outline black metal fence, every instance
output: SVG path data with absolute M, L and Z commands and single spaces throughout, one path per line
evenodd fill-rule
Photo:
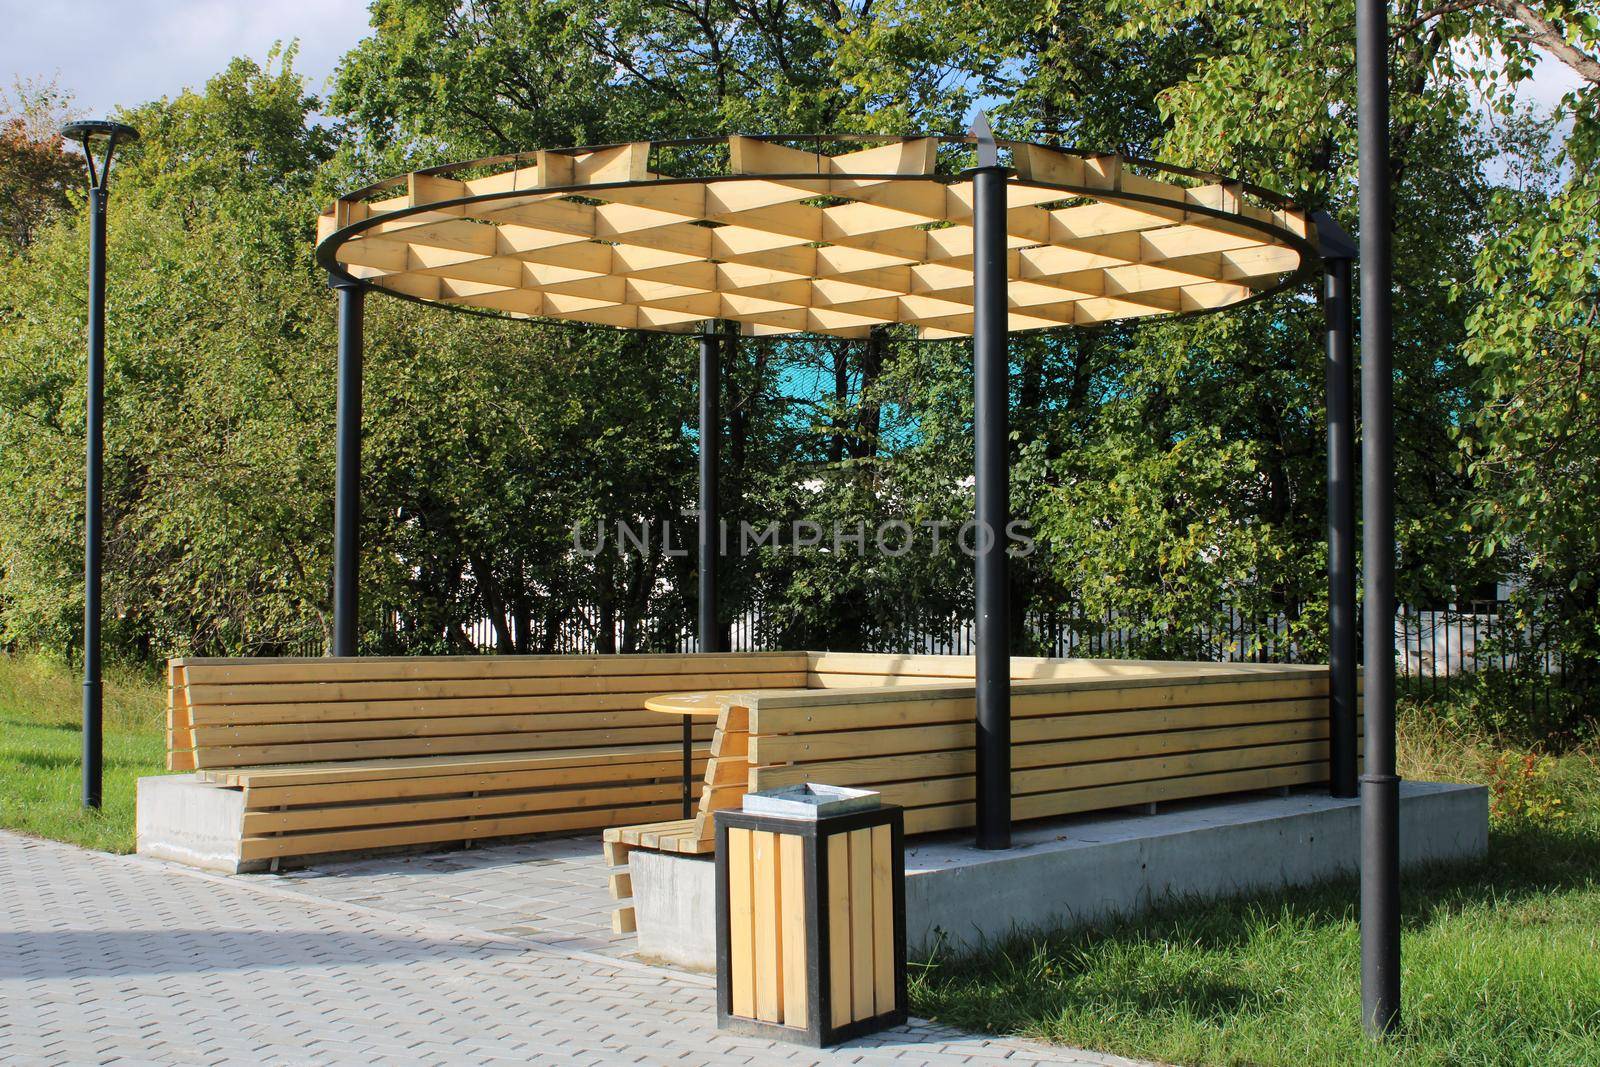
M 1403 692 L 1430 699 L 1447 699 L 1487 680 L 1494 684 L 1496 704 L 1529 712 L 1549 712 L 1562 701 L 1563 659 L 1505 601 L 1487 600 L 1439 607 L 1400 606 L 1394 621 L 1396 665 Z M 1322 662 L 1321 651 L 1306 648 L 1296 635 L 1304 632 L 1287 613 L 1259 618 L 1226 611 L 1215 625 L 1155 641 L 1146 619 L 1091 614 L 1069 605 L 1027 614 L 1018 648 L 1049 657 L 1198 659 L 1216 662 Z M 920 654 L 971 654 L 975 627 L 970 613 L 921 611 L 916 605 L 877 608 L 874 619 L 842 636 L 781 617 L 768 605 L 757 601 L 729 620 L 728 647 L 734 651 L 760 651 L 782 648 Z M 699 645 L 680 603 L 675 610 L 648 613 L 627 626 L 617 618 L 611 646 L 620 651 L 693 652 Z M 595 654 L 603 647 L 601 613 L 591 605 L 570 608 L 538 650 L 562 654 Z M 494 653 L 499 647 L 493 622 L 484 617 L 459 630 L 450 650 Z M 373 620 L 380 645 L 409 649 L 399 612 L 384 610 Z M 274 651 L 311 657 L 326 653 L 325 635 L 313 634 L 273 645 Z M 1157 645 L 1175 650 L 1163 655 Z
M 1399 607 L 1395 620 L 1396 663 L 1399 675 L 1436 693 L 1488 668 L 1509 674 L 1560 677 L 1562 665 L 1559 652 L 1540 645 L 1531 629 L 1513 616 L 1507 601 L 1481 601 L 1442 608 Z M 729 623 L 729 648 L 734 651 L 762 651 L 780 646 L 912 654 L 971 654 L 975 625 L 970 615 L 919 613 L 913 606 L 892 615 L 896 622 L 864 627 L 844 645 L 802 624 L 776 619 L 772 609 L 759 601 L 738 613 Z M 1069 606 L 1028 614 L 1023 645 L 1041 655 L 1060 657 L 1127 658 L 1140 655 L 1149 649 L 1150 636 L 1143 619 L 1087 613 Z M 1222 662 L 1300 662 L 1308 657 L 1290 615 L 1250 617 L 1231 611 L 1218 624 L 1181 635 L 1193 658 Z M 580 606 L 566 613 L 555 634 L 551 651 L 562 654 L 594 654 L 602 647 L 600 613 L 592 606 Z M 689 652 L 698 648 L 692 626 L 649 615 L 633 624 L 638 651 Z M 488 653 L 497 649 L 496 631 L 489 619 L 479 619 L 464 630 L 473 648 Z M 617 619 L 611 647 L 624 648 L 623 622 Z M 396 614 L 385 611 L 382 625 L 395 626 Z

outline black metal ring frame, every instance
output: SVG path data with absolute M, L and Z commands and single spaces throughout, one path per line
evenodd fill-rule
M 817 172 L 755 174 L 714 174 L 509 190 L 431 201 L 360 220 L 331 233 L 316 246 L 317 263 L 331 276 L 406 301 L 486 318 L 547 324 L 571 328 L 685 337 L 692 332 L 615 326 L 554 318 L 522 317 L 494 310 L 442 302 L 395 291 L 351 275 L 337 260 L 338 249 L 370 228 L 417 214 L 537 194 L 591 196 L 601 200 L 608 189 L 747 181 L 797 182 L 818 179 Z M 1277 284 L 1232 304 L 1183 312 L 1160 312 L 1149 317 L 1167 320 L 1193 317 L 1241 308 L 1301 284 L 1321 273 L 1323 258 L 1316 244 L 1293 232 L 1264 221 L 1199 204 L 1183 204 L 1184 211 L 1251 228 L 1300 252 L 1301 265 Z M 1171 209 L 1173 201 L 1144 194 L 1017 178 L 1018 187 L 1042 189 L 1112 203 L 1139 203 Z M 943 144 L 976 144 L 973 136 L 840 134 L 836 135 L 768 135 L 750 138 L 765 142 L 868 142 L 899 143 L 931 137 Z M 1287 198 L 1258 186 L 1201 171 L 1124 156 L 1125 162 L 1181 176 L 1228 184 L 1282 209 L 1296 210 Z M 964 171 L 939 174 L 829 174 L 821 176 L 842 180 L 959 182 Z M 530 153 L 520 152 L 417 170 L 416 175 L 437 176 L 524 159 Z M 385 179 L 339 198 L 340 202 L 357 202 L 406 182 L 410 174 Z M 1005 140 L 996 143 L 1010 149 L 1037 147 L 1087 158 L 1106 154 L 1036 143 Z M 726 137 L 653 142 L 651 148 L 726 145 Z M 564 155 L 585 154 L 623 146 L 626 142 L 611 145 L 585 146 L 552 150 Z M 1063 328 L 1097 328 L 1111 323 L 1084 325 L 1068 323 L 1026 332 L 1051 332 Z M 745 339 L 776 340 L 809 335 L 807 331 Z

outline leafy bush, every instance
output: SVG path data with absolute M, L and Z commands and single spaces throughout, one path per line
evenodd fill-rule
M 1496 828 L 1509 829 L 1533 825 L 1548 825 L 1565 819 L 1567 814 L 1553 778 L 1557 764 L 1553 757 L 1541 753 L 1504 750 L 1494 757 L 1487 769 L 1487 783 L 1490 794 L 1490 818 Z

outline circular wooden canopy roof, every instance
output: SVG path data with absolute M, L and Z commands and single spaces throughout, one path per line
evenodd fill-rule
M 410 299 L 484 313 L 686 333 L 713 319 L 736 320 L 747 335 L 809 333 L 859 338 L 879 324 L 907 324 L 926 340 L 970 335 L 973 297 L 970 137 L 737 137 L 536 151 L 414 172 L 342 197 L 318 219 L 318 261 L 331 272 Z M 1302 213 L 1265 189 L 1144 161 L 1027 143 L 999 141 L 1008 155 L 1009 328 L 1013 332 L 1218 309 L 1251 300 L 1298 281 L 1318 263 L 1315 231 Z

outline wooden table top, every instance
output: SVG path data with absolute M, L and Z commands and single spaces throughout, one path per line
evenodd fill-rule
M 685 692 L 662 694 L 647 698 L 644 703 L 645 709 L 654 712 L 684 716 L 716 717 L 730 698 L 743 695 L 758 695 L 804 691 L 792 689 L 757 689 Z
M 644 702 L 645 709 L 654 712 L 687 716 L 716 717 L 723 707 L 722 699 L 730 694 L 714 692 L 683 692 L 652 696 Z

